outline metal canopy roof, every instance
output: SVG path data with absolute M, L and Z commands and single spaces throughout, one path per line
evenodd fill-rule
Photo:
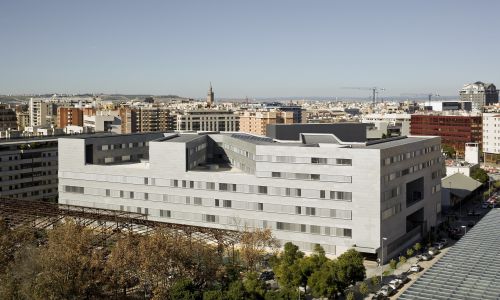
M 433 266 L 428 270 L 399 297 L 403 300 L 410 299 L 418 300 L 423 299 L 479 299 L 483 300 L 494 299 L 500 299 L 500 207 L 491 211 L 479 222 L 460 240 Z

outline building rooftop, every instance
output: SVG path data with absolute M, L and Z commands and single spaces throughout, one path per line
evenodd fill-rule
M 400 296 L 401 300 L 453 299 L 457 300 L 464 299 L 470 299 L 487 300 L 500 298 L 500 287 L 498 283 L 500 278 L 500 235 L 497 230 L 500 226 L 500 208 L 492 210 L 480 221 L 440 259 Z

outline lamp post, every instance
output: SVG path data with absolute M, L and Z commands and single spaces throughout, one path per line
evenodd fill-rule
M 383 282 L 383 269 L 384 257 L 383 259 L 384 254 L 384 250 L 383 243 L 384 245 L 384 240 L 388 240 L 387 239 L 386 237 L 382 237 L 381 248 L 381 260 L 380 264 L 382 268 L 381 273 L 381 285 Z

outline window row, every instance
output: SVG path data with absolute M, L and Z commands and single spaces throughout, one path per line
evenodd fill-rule
M 340 158 L 313 157 L 307 157 L 285 156 L 261 155 L 256 155 L 256 161 L 263 162 L 289 163 L 312 164 L 327 165 L 350 166 L 352 165 L 352 159 Z
M 119 149 L 135 148 L 140 147 L 145 147 L 149 146 L 149 142 L 134 142 L 132 143 L 121 143 L 105 145 L 101 145 L 99 149 L 99 150 L 103 151 Z
M 276 227 L 277 230 L 299 232 L 304 233 L 308 233 L 320 235 L 326 235 L 338 237 L 345 237 L 352 238 L 352 229 L 347 228 L 343 228 L 322 226 L 302 224 L 297 223 L 277 222 Z
M 180 188 L 200 190 L 217 191 L 251 194 L 256 194 L 273 196 L 296 197 L 315 199 L 322 199 L 344 201 L 352 201 L 352 193 L 345 191 L 335 191 L 281 187 L 227 183 L 222 183 L 172 179 L 167 179 L 148 177 L 139 177 L 115 175 L 92 174 L 92 180 L 113 183 L 122 183 L 136 185 L 146 185 L 162 187 Z M 61 177 L 70 179 L 83 180 L 88 180 L 89 174 L 82 174 L 62 171 Z
M 390 173 L 391 174 L 385 175 L 383 176 L 383 180 L 386 184 L 387 183 L 398 178 L 418 171 L 434 165 L 438 163 L 442 160 L 438 157 L 430 160 L 429 161 L 417 164 L 405 169 Z
M 391 207 L 390 207 L 382 212 L 382 220 L 388 219 L 389 218 L 401 212 L 401 203 L 399 203 L 395 205 Z
M 281 172 L 260 172 L 256 175 L 260 178 L 263 174 L 263 177 L 267 177 L 278 178 L 284 179 L 301 180 L 323 181 L 327 181 L 343 183 L 352 183 L 352 177 L 350 176 L 338 175 L 316 174 L 301 173 Z
M 412 159 L 421 155 L 440 150 L 440 148 L 437 144 L 432 146 L 426 147 L 421 149 L 400 154 L 394 156 L 388 157 L 382 160 L 382 165 L 385 166 L 402 161 Z

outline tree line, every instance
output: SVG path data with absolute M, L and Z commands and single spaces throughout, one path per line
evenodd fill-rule
M 56 224 L 52 228 L 43 230 L 30 227 L 11 228 L 0 219 L 0 299 L 194 299 L 206 300 L 217 299 L 298 299 L 299 287 L 317 297 L 335 298 L 338 293 L 343 293 L 347 287 L 366 277 L 362 256 L 353 249 L 333 260 L 327 258 L 323 249 L 317 245 L 313 254 L 307 257 L 292 243 L 285 244 L 283 251 L 278 251 L 280 246 L 269 229 L 243 230 L 240 243 L 235 249 L 228 248 L 165 229 L 155 229 L 151 234 L 121 233 L 105 236 L 100 232 L 69 220 Z M 275 274 L 279 289 L 273 289 L 259 278 L 259 273 L 267 261 Z

